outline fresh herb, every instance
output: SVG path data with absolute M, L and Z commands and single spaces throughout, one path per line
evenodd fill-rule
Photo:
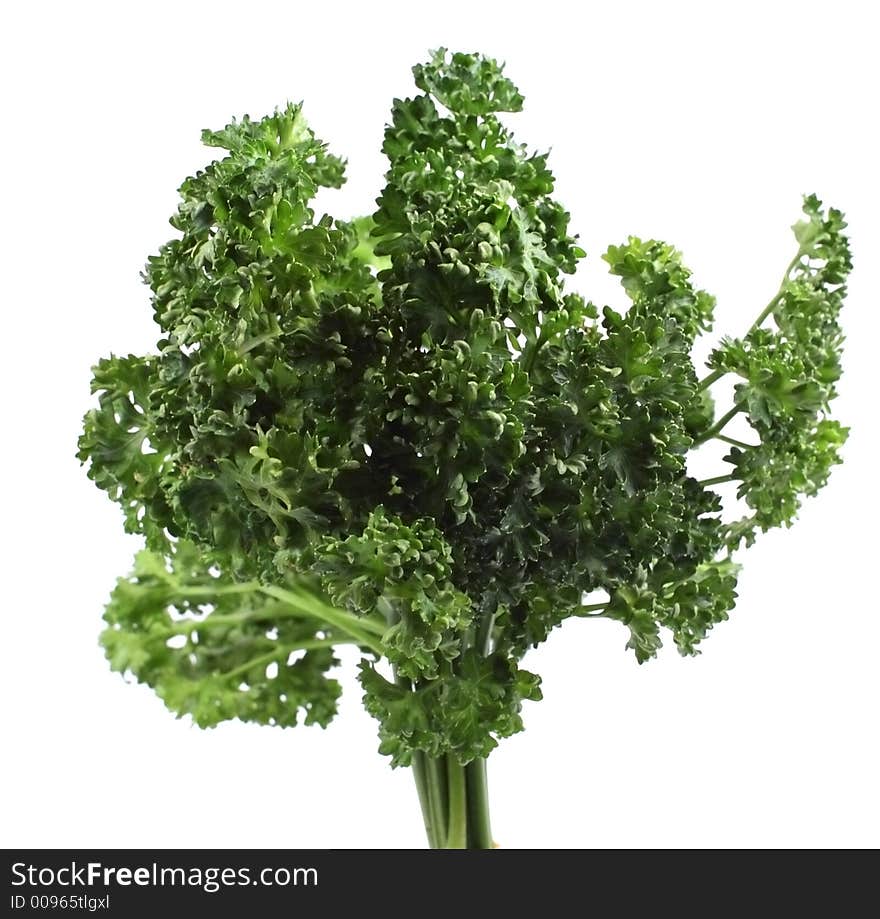
M 102 359 L 93 376 L 99 405 L 87 414 L 78 452 L 93 480 L 123 507 L 126 531 L 143 536 L 146 547 L 112 593 L 102 640 L 112 667 L 151 686 L 171 710 L 207 728 L 230 718 L 276 725 L 329 723 L 341 689 L 331 675 L 339 645 L 360 648 L 365 708 L 378 720 L 382 754 L 413 770 L 432 847 L 490 847 L 485 760 L 501 739 L 522 730 L 522 702 L 541 699 L 539 678 L 519 666 L 523 656 L 569 616 L 620 621 L 640 663 L 657 654 L 664 629 L 687 655 L 734 606 L 738 566 L 731 555 L 763 530 L 792 522 L 802 499 L 824 486 L 847 432 L 827 415 L 841 369 L 839 312 L 851 263 L 842 215 L 808 196 L 781 286 L 742 338 L 721 340 L 700 380 L 690 356 L 696 338 L 711 328 L 714 298 L 695 288 L 678 252 L 662 242 L 632 238 L 604 255 L 632 303 L 624 315 L 564 291 L 563 281 L 582 257 L 543 154 L 528 153 L 503 125 L 498 113 L 519 111 L 523 98 L 492 59 L 440 51 L 413 71 L 420 95 L 395 101 L 383 148 L 391 165 L 374 215 L 349 222 L 315 214 L 309 204 L 320 186 L 340 187 L 345 167 L 306 126 L 299 105 L 202 134 L 223 155 L 181 185 L 175 237 L 150 258 L 145 274 L 161 334 L 155 354 Z M 688 473 L 687 454 L 709 440 L 730 446 L 720 473 L 700 482 Z M 747 511 L 724 520 L 718 486 L 730 480 Z M 731 404 L 715 409 L 709 387 L 726 376 L 736 381 Z M 742 440 L 727 425 L 741 416 Z

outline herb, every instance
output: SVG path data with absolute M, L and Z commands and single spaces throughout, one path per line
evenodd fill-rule
M 826 416 L 840 372 L 840 309 L 851 264 L 842 215 L 808 196 L 795 231 L 797 250 L 778 291 L 742 338 L 721 340 L 701 381 L 689 357 L 696 338 L 711 328 L 714 298 L 694 286 L 678 252 L 662 242 L 632 238 L 604 255 L 632 302 L 624 315 L 564 291 L 563 280 L 583 257 L 543 156 L 515 143 L 498 114 L 521 109 L 523 98 L 494 61 L 440 50 L 413 71 L 421 95 L 395 101 L 383 148 L 391 165 L 374 215 L 350 222 L 316 216 L 309 203 L 320 186 L 341 186 L 344 169 L 291 105 L 257 122 L 246 117 L 202 138 L 225 153 L 181 186 L 175 237 L 150 258 L 145 275 L 161 335 L 155 355 L 102 359 L 93 376 L 99 405 L 87 414 L 79 454 L 94 481 L 123 507 L 126 531 L 143 536 L 146 547 L 112 593 L 102 640 L 112 667 L 151 686 L 171 710 L 207 728 L 229 718 L 284 726 L 328 723 L 336 712 L 335 647 L 359 647 L 365 707 L 378 721 L 382 753 L 413 770 L 432 847 L 491 847 L 484 761 L 500 740 L 522 729 L 522 702 L 541 699 L 539 678 L 519 665 L 525 653 L 568 617 L 606 617 L 620 622 L 640 663 L 656 655 L 664 632 L 688 655 L 735 604 L 738 565 L 731 556 L 761 530 L 792 522 L 802 498 L 823 487 L 847 431 Z M 687 453 L 710 439 L 727 444 L 726 469 L 701 482 L 688 474 Z M 740 519 L 724 520 L 718 486 L 731 480 L 748 510 Z M 715 410 L 709 387 L 724 376 L 736 380 L 731 405 Z M 749 438 L 733 439 L 726 425 L 741 415 Z

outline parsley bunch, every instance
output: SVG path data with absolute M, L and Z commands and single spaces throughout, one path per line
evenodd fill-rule
M 838 458 L 847 430 L 826 416 L 841 369 L 839 312 L 851 263 L 842 215 L 810 196 L 794 229 L 796 250 L 777 292 L 742 338 L 720 341 L 701 380 L 691 360 L 694 341 L 711 328 L 714 298 L 695 288 L 677 250 L 662 242 L 631 238 L 604 256 L 632 302 L 624 315 L 563 288 L 584 253 L 571 233 L 546 160 L 514 141 L 498 114 L 521 110 L 523 98 L 492 59 L 441 50 L 413 70 L 419 95 L 394 102 L 382 149 L 391 163 L 374 214 L 351 222 L 317 215 L 309 204 L 320 187 L 340 187 L 345 165 L 315 137 L 295 104 L 257 122 L 246 117 L 202 138 L 222 154 L 181 186 L 174 238 L 149 259 L 145 275 L 161 336 L 153 355 L 104 358 L 93 371 L 97 405 L 86 417 L 78 453 L 94 481 L 122 506 L 126 530 L 146 540 L 130 575 L 119 580 L 106 611 L 102 641 L 112 667 L 150 685 L 172 711 L 206 728 L 231 718 L 274 725 L 327 724 L 335 714 L 340 687 L 331 674 L 339 645 L 360 648 L 364 706 L 379 721 L 380 749 L 395 766 L 412 766 L 432 847 L 491 847 L 485 761 L 500 739 L 522 730 L 522 702 L 541 699 L 540 679 L 519 665 L 525 653 L 569 617 L 604 617 L 620 622 L 640 663 L 657 654 L 664 631 L 688 655 L 734 605 L 738 566 L 732 554 L 769 527 L 791 524 L 803 496 L 818 492 Z M 729 445 L 724 472 L 701 482 L 688 473 L 687 454 L 711 439 Z M 716 485 L 735 481 L 744 515 L 726 520 Z M 715 409 L 709 388 L 724 376 L 735 380 L 731 404 Z M 724 433 L 736 415 L 748 422 L 746 440 Z

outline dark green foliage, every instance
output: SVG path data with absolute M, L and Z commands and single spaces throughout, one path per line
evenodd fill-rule
M 758 530 L 792 521 L 801 499 L 824 485 L 846 431 L 826 416 L 840 370 L 839 311 L 850 261 L 841 215 L 810 197 L 795 232 L 799 249 L 778 293 L 743 339 L 724 340 L 712 354 L 710 378 L 699 382 L 691 357 L 694 340 L 711 327 L 715 299 L 694 286 L 677 250 L 661 242 L 631 238 L 604 256 L 632 302 L 624 315 L 564 291 L 564 278 L 583 256 L 557 200 L 546 157 L 516 143 L 498 115 L 522 108 L 522 96 L 491 59 L 442 51 L 414 70 L 420 96 L 394 102 L 383 148 L 391 164 L 374 215 L 351 222 L 316 216 L 310 204 L 319 186 L 339 187 L 344 167 L 307 128 L 298 105 L 202 135 L 222 156 L 181 186 L 175 238 L 150 259 L 145 273 L 161 335 L 154 356 L 106 359 L 94 371 L 98 405 L 87 415 L 79 453 L 95 482 L 124 507 L 126 528 L 147 540 L 131 577 L 120 580 L 107 609 L 103 642 L 112 666 L 152 686 L 171 709 L 207 727 L 229 717 L 285 725 L 330 721 L 340 687 L 328 675 L 337 643 L 359 646 L 366 708 L 380 721 L 381 748 L 397 765 L 448 754 L 466 764 L 521 728 L 521 702 L 540 698 L 539 679 L 518 666 L 523 655 L 569 616 L 603 616 L 623 623 L 639 662 L 656 655 L 664 629 L 687 655 L 734 606 L 737 566 L 729 555 Z M 727 419 L 745 413 L 757 442 L 734 442 L 727 460 L 752 515 L 725 523 L 714 479 L 701 483 L 688 474 L 687 452 L 720 434 Z M 716 416 L 708 386 L 726 373 L 737 376 L 734 407 Z

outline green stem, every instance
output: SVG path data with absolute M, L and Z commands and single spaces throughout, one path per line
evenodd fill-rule
M 239 583 L 213 586 L 206 586 L 194 585 L 181 587 L 178 592 L 182 597 L 194 599 L 203 598 L 210 600 L 218 596 L 233 595 L 245 593 L 251 593 L 259 591 L 261 585 L 257 580 Z
M 488 657 L 492 651 L 492 645 L 493 633 L 497 609 L 484 612 L 479 623 L 476 646 L 480 651 L 483 656 Z
M 446 761 L 446 767 L 448 783 L 448 809 L 449 817 L 445 848 L 452 849 L 466 849 L 468 841 L 467 796 L 467 788 L 464 768 L 451 754 L 447 754 Z
M 218 596 L 248 593 L 261 593 L 280 601 L 291 608 L 294 613 L 323 621 L 335 625 L 354 637 L 366 632 L 381 637 L 387 628 L 384 624 L 368 617 L 357 617 L 329 605 L 309 594 L 273 585 L 264 585 L 254 580 L 231 585 L 214 586 L 194 586 L 182 588 L 178 594 L 183 598 L 196 600 L 203 598 L 209 602 Z M 370 642 L 363 642 L 366 646 L 371 647 Z M 255 617 L 263 614 L 257 610 Z
M 771 313 L 778 304 L 782 296 L 782 291 L 779 291 L 770 301 L 754 322 L 750 327 L 747 333 L 748 334 L 754 331 L 761 326 L 761 325 Z
M 694 440 L 694 447 L 702 444 L 718 435 L 723 428 L 728 424 L 730 420 L 743 410 L 742 405 L 735 405 L 726 413 L 711 427 L 700 437 Z
M 193 631 L 224 625 L 239 625 L 260 618 L 270 618 L 265 611 L 250 611 L 236 614 L 219 614 L 213 613 L 200 620 L 189 619 L 173 622 L 173 631 L 187 635 Z
M 425 756 L 426 787 L 428 797 L 430 816 L 436 848 L 445 848 L 448 830 L 448 804 L 446 768 L 444 760 Z
M 275 586 L 261 586 L 260 591 L 269 596 L 284 601 L 307 616 L 323 621 L 339 629 L 352 637 L 361 645 L 368 648 L 380 656 L 384 653 L 381 643 L 375 636 L 377 628 L 383 633 L 385 629 L 365 618 L 359 618 L 323 603 L 312 597 Z M 373 632 L 372 636 L 367 632 Z
M 342 643 L 335 639 L 316 639 L 304 641 L 274 649 L 270 652 L 257 657 L 224 674 L 224 678 L 232 678 L 246 673 L 256 666 L 267 665 L 283 657 L 287 657 L 290 653 L 300 650 L 310 650 L 332 646 Z
M 698 391 L 702 391 L 727 374 L 729 372 L 721 369 L 717 369 L 698 382 Z
M 468 764 L 465 768 L 469 848 L 482 849 L 490 849 L 494 847 L 490 821 L 486 760 L 485 758 L 479 758 Z
M 286 589 L 273 586 L 261 586 L 261 591 L 266 594 L 298 606 L 304 612 L 331 622 L 330 616 L 341 622 L 350 624 L 358 629 L 370 632 L 381 637 L 385 633 L 387 626 L 383 621 L 366 616 L 355 616 L 324 602 L 312 594 L 304 591 Z
M 606 601 L 606 602 L 582 605 L 572 614 L 579 617 L 588 617 L 596 612 L 605 611 L 609 605 L 610 601 Z
M 716 435 L 716 439 L 745 450 L 748 449 L 754 449 L 756 445 L 747 443 L 722 434 Z
M 805 253 L 800 249 L 787 267 L 778 291 L 761 312 L 749 328 L 746 334 L 747 335 L 759 328 L 776 307 L 784 295 L 786 286 L 790 279 L 791 272 L 797 265 Z M 721 369 L 716 369 L 698 382 L 698 391 L 702 391 L 731 371 Z
M 785 287 L 789 281 L 791 272 L 800 261 L 804 254 L 800 248 L 796 255 L 789 264 L 786 270 L 779 289 L 774 297 L 773 297 L 748 330 L 747 335 L 761 326 L 765 319 L 770 315 L 784 295 Z
M 422 751 L 416 750 L 413 755 L 412 764 L 412 769 L 429 846 L 433 848 L 439 847 L 439 842 L 436 832 L 435 821 L 429 789 L 426 762 L 426 756 Z M 408 691 L 412 691 L 412 682 L 406 677 L 401 675 L 396 667 L 392 667 L 395 683 Z M 396 621 L 399 617 L 395 616 L 388 617 Z
M 699 480 L 698 484 L 705 487 L 709 486 L 733 481 L 737 478 L 735 474 L 731 473 L 700 480 Z
M 431 848 L 438 848 L 440 841 L 437 837 L 428 786 L 428 782 L 425 753 L 417 750 L 413 757 L 412 767 L 428 843 Z

